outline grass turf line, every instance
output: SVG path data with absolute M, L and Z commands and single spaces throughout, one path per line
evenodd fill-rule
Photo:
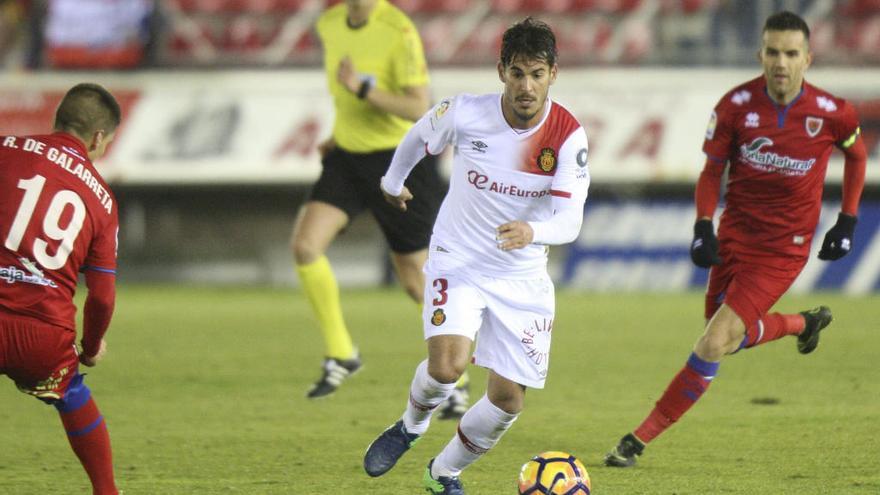
M 126 494 L 419 494 L 423 467 L 454 434 L 455 423 L 435 421 L 425 438 L 387 475 L 372 480 L 362 472 L 361 458 L 368 443 L 401 413 L 414 367 L 425 355 L 417 310 L 399 290 L 345 291 L 342 298 L 348 324 L 364 358 L 365 369 L 327 400 L 307 401 L 303 393 L 318 376 L 323 345 L 302 293 L 293 290 L 122 286 L 105 361 L 87 372 L 87 381 L 110 427 L 118 484 Z M 775 309 L 791 313 L 823 303 L 831 306 L 836 317 L 815 354 L 799 356 L 792 337 L 726 358 L 709 392 L 681 422 L 651 444 L 635 469 L 616 470 L 600 466 L 603 454 L 626 432 L 637 425 L 684 362 L 702 327 L 702 294 L 596 294 L 559 291 L 548 388 L 528 391 L 524 413 L 496 449 L 463 474 L 468 495 L 514 495 L 519 465 L 543 450 L 567 450 L 582 458 L 591 474 L 595 494 L 872 494 L 880 492 L 880 445 L 873 434 L 880 405 L 880 374 L 874 364 L 880 344 L 880 297 L 847 297 L 836 294 L 785 297 Z M 88 481 L 65 441 L 55 410 L 17 392 L 8 379 L 0 392 L 0 493 L 21 494 L 88 493 Z M 474 399 L 484 390 L 485 371 L 472 368 Z

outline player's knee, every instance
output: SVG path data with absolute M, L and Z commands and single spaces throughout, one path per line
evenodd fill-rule
M 435 380 L 439 382 L 448 384 L 457 382 L 460 377 L 464 372 L 466 368 L 466 363 L 459 363 L 451 359 L 449 360 L 444 360 L 438 363 L 429 362 L 428 371 L 429 375 Z
M 522 395 L 518 395 L 495 391 L 488 391 L 489 400 L 494 405 L 508 414 L 519 414 L 523 408 L 523 399 Z
M 71 381 L 63 398 L 54 402 L 54 406 L 60 413 L 68 413 L 78 410 L 88 402 L 90 398 L 90 390 L 83 381 L 84 375 L 76 374 Z
M 707 332 L 698 342 L 696 348 L 697 355 L 702 359 L 710 361 L 718 361 L 724 356 L 732 351 L 733 342 L 726 333 L 718 332 Z
M 305 265 L 310 264 L 317 260 L 323 253 L 316 244 L 304 239 L 294 237 L 291 241 L 290 247 L 296 264 L 301 265 Z

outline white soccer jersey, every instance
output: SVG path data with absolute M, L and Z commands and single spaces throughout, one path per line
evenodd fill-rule
M 381 186 L 390 193 L 399 195 L 406 177 L 424 153 L 439 154 L 451 143 L 455 148 L 449 191 L 443 202 L 434 226 L 429 256 L 452 257 L 461 268 L 501 278 L 521 279 L 539 277 L 546 273 L 547 245 L 571 242 L 579 233 L 590 179 L 587 164 L 588 139 L 581 125 L 564 107 L 548 100 L 543 118 L 538 125 L 528 130 L 513 129 L 502 116 L 501 94 L 473 95 L 462 94 L 452 99 L 444 99 L 416 123 L 399 146 Z M 500 225 L 516 220 L 529 222 L 535 232 L 533 244 L 520 249 L 502 252 L 496 240 L 496 230 Z

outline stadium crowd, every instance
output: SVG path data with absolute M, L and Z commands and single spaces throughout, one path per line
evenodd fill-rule
M 787 9 L 802 15 L 813 27 L 812 50 L 827 65 L 877 65 L 880 61 L 880 0 L 394 0 L 394 4 L 410 15 L 423 38 L 427 60 L 430 65 L 479 65 L 495 59 L 500 35 L 512 22 L 526 15 L 536 15 L 554 26 L 559 42 L 562 65 L 700 65 L 747 66 L 755 59 L 752 48 L 760 38 L 759 26 L 764 18 L 776 10 Z M 1 0 L 0 5 L 0 66 L 28 68 L 84 68 L 185 67 L 278 67 L 319 65 L 321 56 L 318 38 L 312 27 L 322 10 L 340 0 Z

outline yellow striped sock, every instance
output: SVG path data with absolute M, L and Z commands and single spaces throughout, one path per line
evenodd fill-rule
M 303 290 L 307 296 L 317 317 L 326 344 L 327 356 L 340 359 L 350 359 L 354 357 L 355 353 L 351 338 L 345 324 L 341 308 L 338 285 L 327 256 L 321 256 L 317 261 L 307 265 L 295 265 Z

